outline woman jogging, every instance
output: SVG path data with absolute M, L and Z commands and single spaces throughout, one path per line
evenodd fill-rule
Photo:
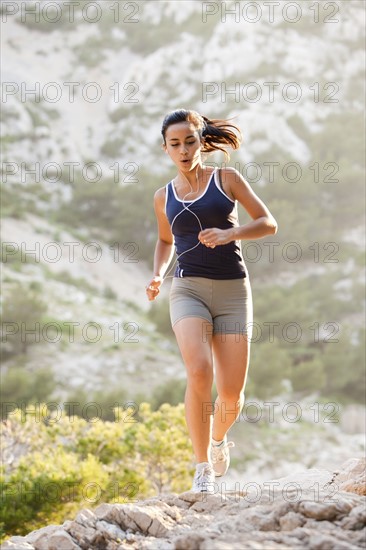
M 224 475 L 230 463 L 229 448 L 235 444 L 227 441 L 227 433 L 238 417 L 244 403 L 244 392 L 250 356 L 250 344 L 253 315 L 252 298 L 249 275 L 243 259 L 240 239 L 257 239 L 277 233 L 277 223 L 267 208 L 236 169 L 228 167 L 219 170 L 203 164 L 202 155 L 220 150 L 229 158 L 225 146 L 238 149 L 241 143 L 241 129 L 225 120 L 209 119 L 192 110 L 179 109 L 168 114 L 162 124 L 163 148 L 177 167 L 178 173 L 174 179 L 154 193 L 154 206 L 158 227 L 158 238 L 155 250 L 153 276 L 145 290 L 150 301 L 156 299 L 174 253 L 174 244 L 177 255 L 177 264 L 170 291 L 170 315 L 172 325 L 187 373 L 187 384 L 185 396 L 185 412 L 187 425 L 197 463 L 192 490 L 196 492 L 211 491 L 216 477 Z M 239 227 L 237 209 L 238 201 L 253 220 Z M 213 406 L 211 400 L 214 365 L 218 397 Z

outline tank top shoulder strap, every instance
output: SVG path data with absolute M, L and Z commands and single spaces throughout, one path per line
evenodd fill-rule
M 167 211 L 167 207 L 169 199 L 171 199 L 171 197 L 175 195 L 173 195 L 172 185 L 172 181 L 171 181 L 167 183 L 165 187 L 165 214 Z
M 216 167 L 212 172 L 209 179 L 209 188 L 211 189 L 215 188 L 221 190 L 222 190 L 222 184 L 220 176 L 220 169 Z

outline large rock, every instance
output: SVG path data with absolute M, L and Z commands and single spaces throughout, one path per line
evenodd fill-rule
M 360 495 L 366 495 L 366 459 L 352 458 L 345 462 L 341 467 L 339 472 L 335 472 L 331 483 L 338 485 L 340 490 L 356 493 Z
M 208 495 L 188 492 L 177 495 L 165 494 L 133 504 L 102 504 L 94 510 L 82 509 L 73 521 L 67 520 L 60 526 L 51 525 L 33 532 L 24 537 L 12 537 L 1 546 L 5 550 L 128 550 L 262 550 L 267 547 L 273 550 L 297 549 L 302 550 L 354 550 L 365 548 L 366 518 L 364 488 L 365 461 L 361 459 L 352 459 L 344 463 L 335 473 L 313 469 L 261 484 L 252 483 L 248 491 L 229 492 L 225 490 L 225 483 L 216 483 L 216 494 Z

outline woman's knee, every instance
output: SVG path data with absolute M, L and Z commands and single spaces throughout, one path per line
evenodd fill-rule
M 190 383 L 197 387 L 203 386 L 205 387 L 213 382 L 213 367 L 212 362 L 208 359 L 200 359 L 196 358 L 196 359 L 186 363 L 187 376 L 189 385 Z
M 227 387 L 228 388 L 222 388 L 218 393 L 221 403 L 228 403 L 226 402 L 234 403 L 238 406 L 242 405 L 242 404 L 244 400 L 244 390 Z

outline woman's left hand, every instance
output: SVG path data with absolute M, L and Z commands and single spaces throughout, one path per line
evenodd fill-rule
M 214 248 L 219 245 L 224 245 L 234 240 L 232 230 L 228 229 L 224 230 L 216 228 L 210 228 L 201 231 L 198 235 L 199 241 L 205 246 L 210 248 Z

